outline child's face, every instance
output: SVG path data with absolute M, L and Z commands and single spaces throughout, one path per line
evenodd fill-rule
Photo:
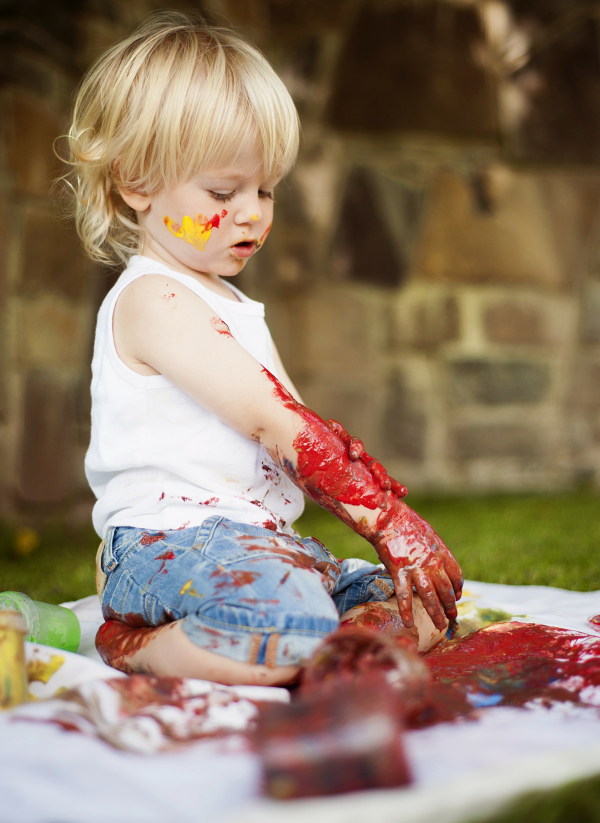
M 189 269 L 200 274 L 230 276 L 237 274 L 266 239 L 273 219 L 273 191 L 278 180 L 264 179 L 256 153 L 242 153 L 235 163 L 227 167 L 203 169 L 191 178 L 148 197 L 149 207 L 137 214 L 145 234 L 144 254 L 155 256 L 168 264 Z

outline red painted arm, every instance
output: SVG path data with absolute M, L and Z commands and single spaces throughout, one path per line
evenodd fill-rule
M 324 421 L 308 408 L 298 403 L 271 373 L 262 369 L 273 384 L 276 397 L 287 408 L 301 416 L 303 425 L 293 444 L 297 457 L 294 462 L 275 454 L 289 476 L 310 497 L 337 516 L 371 543 L 392 577 L 402 619 L 408 628 L 412 625 L 412 592 L 414 586 L 437 628 L 444 627 L 444 613 L 452 620 L 457 614 L 455 599 L 461 598 L 462 578 L 460 567 L 443 542 L 428 524 L 402 501 L 407 489 L 389 476 L 381 464 L 365 452 L 361 441 L 351 437 L 337 421 Z

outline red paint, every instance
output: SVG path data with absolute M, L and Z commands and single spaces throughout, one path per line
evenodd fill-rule
M 149 586 L 157 574 L 167 574 L 166 563 L 169 560 L 175 559 L 175 553 L 171 550 L 166 550 L 164 553 L 156 557 L 155 560 L 162 560 L 161 565 L 157 571 L 152 575 L 148 583 Z
M 141 628 L 134 628 L 124 623 L 114 620 L 109 620 L 100 627 L 96 636 L 96 647 L 101 658 L 108 665 L 130 674 L 140 670 L 140 664 L 131 659 L 139 652 L 160 632 L 171 627 L 165 626 Z
M 233 339 L 233 336 L 230 331 L 229 326 L 220 318 L 215 316 L 211 317 L 209 321 L 211 325 L 219 334 Z
M 191 501 L 191 497 L 181 496 L 182 502 Z
M 166 539 L 167 535 L 161 531 L 153 535 L 144 532 L 140 541 L 141 545 L 146 546 L 152 545 L 154 543 Z M 164 497 L 164 492 L 161 498 Z
M 532 700 L 547 706 L 559 702 L 582 703 L 582 689 L 600 686 L 600 638 L 547 626 L 511 622 L 492 625 L 467 636 L 436 647 L 422 658 L 432 673 L 434 684 L 430 703 L 415 721 L 415 725 L 420 726 L 468 715 L 474 711 L 474 706 L 497 705 L 523 706 Z
M 264 528 L 274 531 L 277 531 L 277 527 L 276 524 L 271 521 L 266 521 L 262 524 Z
M 291 573 L 290 571 L 287 571 L 277 585 L 277 587 L 276 588 L 280 586 L 285 584 L 289 577 Z
M 325 639 L 317 649 L 301 673 L 301 688 L 303 692 L 319 690 L 328 685 L 344 692 L 347 685 L 365 678 L 377 676 L 387 681 L 403 699 L 397 710 L 405 715 L 414 715 L 423 709 L 426 700 L 431 677 L 427 668 L 414 650 L 400 647 L 393 638 L 361 627 L 352 626 L 340 628 Z
M 165 497 L 165 493 L 163 492 L 159 498 L 159 501 L 162 501 Z
M 256 250 L 260 249 L 263 244 L 265 241 L 272 227 L 272 224 L 269 224 L 269 225 L 265 231 L 256 245 Z
M 395 709 L 394 692 L 382 678 L 372 677 L 368 680 L 348 684 L 341 700 L 339 691 L 330 689 L 297 695 L 289 704 L 264 704 L 259 715 L 256 744 L 262 762 L 266 792 L 280 801 L 300 797 L 327 795 L 359 790 L 396 787 L 411 782 L 410 771 L 403 747 L 401 721 Z
M 223 218 L 228 214 L 227 210 L 223 209 L 221 213 L 221 218 Z
M 275 397 L 288 409 L 301 416 L 305 424 L 293 443 L 298 459 L 295 467 L 287 459 L 283 467 L 306 494 L 331 511 L 371 543 L 392 577 L 404 626 L 412 627 L 412 590 L 414 586 L 437 628 L 443 629 L 447 623 L 444 614 L 451 620 L 457 616 L 455 600 L 461 597 L 462 579 L 460 567 L 443 542 L 430 526 L 398 497 L 406 492 L 404 487 L 392 480 L 382 466 L 365 452 L 361 441 L 353 438 L 335 421 L 324 422 L 318 415 L 296 401 L 283 385 L 264 367 L 263 372 L 273 384 Z M 372 510 L 380 509 L 375 525 L 369 525 L 365 517 L 355 523 L 341 504 L 360 505 Z
M 600 629 L 600 615 L 595 615 L 597 616 L 592 616 L 588 618 L 588 620 L 589 624 L 595 628 Z
M 327 584 L 327 588 L 332 591 L 339 576 L 339 569 L 335 562 L 321 560 L 317 560 L 314 556 L 303 551 L 284 547 L 279 540 L 274 539 L 271 543 L 275 544 L 266 548 L 271 553 L 278 556 L 282 563 L 289 564 L 297 568 L 304 569 L 317 572 L 323 576 Z M 258 551 L 264 554 L 265 548 L 264 543 L 260 545 L 247 545 L 244 547 L 247 552 Z M 279 585 L 284 582 L 288 578 L 284 576 Z M 248 536 L 249 541 L 254 540 L 254 537 Z M 238 539 L 244 540 L 246 536 L 242 536 Z
M 221 216 L 218 214 L 214 214 L 212 218 L 206 223 L 206 228 L 209 229 L 214 228 L 218 229 L 220 225 Z
M 406 634 L 408 630 L 405 627 L 397 610 L 391 606 L 389 608 L 385 602 L 372 602 L 365 605 L 364 610 L 355 616 L 343 621 L 339 626 L 348 626 L 352 625 L 369 629 L 388 635 Z
M 221 589 L 227 587 L 240 588 L 247 585 L 251 585 L 257 578 L 261 576 L 260 573 L 241 570 L 235 570 L 229 571 L 220 566 L 210 575 L 211 578 L 218 577 L 223 578 L 215 584 L 215 590 Z
M 202 505 L 210 507 L 215 507 L 217 506 L 219 502 L 219 498 L 216 497 L 212 497 L 200 503 L 200 505 Z

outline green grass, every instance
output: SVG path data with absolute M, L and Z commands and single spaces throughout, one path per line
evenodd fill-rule
M 600 776 L 596 776 L 584 780 L 569 783 L 551 791 L 526 794 L 513 802 L 491 818 L 486 818 L 484 823 L 600 823 Z
M 600 497 L 592 492 L 582 491 L 558 496 L 511 495 L 480 497 L 422 497 L 412 494 L 409 502 L 437 531 L 461 564 L 466 578 L 495 583 L 553 586 L 583 591 L 600 589 Z M 371 546 L 328 513 L 315 506 L 310 506 L 296 526 L 304 536 L 311 534 L 321 540 L 338 557 L 358 556 L 377 563 L 375 552 Z
M 462 565 L 465 577 L 489 582 L 548 585 L 585 591 L 600 589 L 600 498 L 589 491 L 557 496 L 420 497 L 411 495 L 410 503 L 438 532 Z M 86 596 L 94 592 L 94 561 L 98 540 L 91 526 L 75 530 L 55 521 L 40 531 L 40 546 L 26 555 L 17 550 L 18 537 L 16 529 L 7 524 L 0 524 L 0 591 L 9 589 L 23 591 L 35 599 L 57 603 Z M 296 527 L 305 536 L 311 534 L 321 540 L 338 557 L 356 556 L 377 562 L 376 554 L 370 545 L 328 513 L 310 504 Z
M 57 603 L 78 599 L 95 593 L 95 554 L 100 540 L 92 528 L 69 529 L 61 523 L 52 523 L 41 530 L 39 546 L 26 555 L 18 551 L 19 533 L 17 529 L 3 522 L 0 526 L 0 591 L 13 590 L 24 592 L 34 599 L 46 602 Z

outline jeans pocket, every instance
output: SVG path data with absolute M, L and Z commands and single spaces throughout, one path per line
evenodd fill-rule
M 250 525 L 234 523 L 225 519 L 215 523 L 210 533 L 205 540 L 200 550 L 202 555 L 216 564 L 226 566 L 250 557 L 257 559 L 271 555 L 278 546 L 278 539 L 273 532 Z

